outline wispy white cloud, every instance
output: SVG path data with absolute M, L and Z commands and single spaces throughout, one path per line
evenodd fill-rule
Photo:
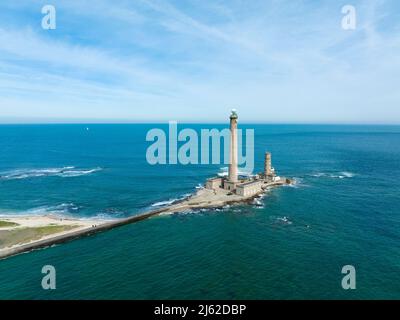
M 310 2 L 276 1 L 253 1 L 245 4 L 241 1 L 206 1 L 190 0 L 183 2 L 162 0 L 119 1 L 99 0 L 94 7 L 92 1 L 59 1 L 54 2 L 59 14 L 58 29 L 51 33 L 42 30 L 33 21 L 40 20 L 40 1 L 33 1 L 30 5 L 14 3 L 0 13 L 0 52 L 0 117 L 25 116 L 33 115 L 75 118 L 128 118 L 134 120 L 169 119 L 221 120 L 233 105 L 242 110 L 241 118 L 247 120 L 306 122 L 371 122 L 400 121 L 400 112 L 396 106 L 400 97 L 394 84 L 400 73 L 400 48 L 399 23 L 392 14 L 400 7 L 393 0 L 355 1 L 358 14 L 358 28 L 354 31 L 345 31 L 340 28 L 341 6 L 324 1 L 317 5 Z

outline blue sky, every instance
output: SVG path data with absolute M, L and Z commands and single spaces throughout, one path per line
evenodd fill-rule
M 227 1 L 213 0 L 99 0 L 95 1 L 51 0 L 1 0 L 0 5 L 0 122 L 162 122 L 172 120 L 184 122 L 225 122 L 231 108 L 238 108 L 240 121 L 274 123 L 400 123 L 400 2 L 396 0 L 333 1 L 291 0 L 231 0 Z M 41 7 L 47 4 L 53 4 L 57 11 L 57 30 L 43 30 L 41 26 Z M 349 4 L 357 9 L 357 26 L 355 30 L 341 29 L 342 7 Z

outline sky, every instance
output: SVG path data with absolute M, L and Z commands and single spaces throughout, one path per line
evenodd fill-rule
M 320 0 L 128 0 L 45 0 L 0 0 L 0 123 L 63 122 L 163 122 L 175 120 L 182 122 L 225 122 L 232 108 L 237 108 L 241 122 L 280 123 L 400 124 L 400 2 L 396 0 L 348 0 L 342 1 Z M 42 6 L 51 4 L 56 8 L 56 30 L 42 29 Z M 356 29 L 347 31 L 342 28 L 342 8 L 351 4 L 356 10 Z

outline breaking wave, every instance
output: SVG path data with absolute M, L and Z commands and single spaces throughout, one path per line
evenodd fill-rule
M 110 221 L 115 219 L 122 218 L 126 217 L 127 212 L 121 210 L 110 208 L 105 209 L 96 214 L 82 215 L 82 210 L 85 207 L 77 205 L 73 203 L 60 203 L 62 204 L 55 205 L 41 206 L 21 211 L 6 209 L 0 209 L 0 217 L 19 216 L 23 217 L 26 216 L 52 216 L 66 219 L 71 218 L 84 221 L 87 220 L 105 220 Z
M 192 195 L 193 194 L 186 194 L 182 196 L 183 197 L 167 200 L 168 201 L 163 201 L 157 202 L 151 205 L 151 207 L 161 207 L 171 205 L 179 201 L 186 199 Z
M 355 177 L 357 175 L 354 173 L 346 171 L 341 171 L 343 172 L 335 173 L 330 173 L 320 172 L 311 174 L 310 176 L 318 178 L 320 177 L 333 178 L 342 179 Z
M 281 223 L 291 225 L 293 222 L 289 220 L 289 218 L 285 216 L 283 217 L 278 217 L 276 220 Z
M 244 171 L 239 168 L 238 172 L 238 176 L 239 175 L 247 177 L 254 177 L 255 175 L 251 172 Z M 227 167 L 223 167 L 219 169 L 222 171 L 218 173 L 219 178 L 220 177 L 224 177 L 228 176 L 229 172 L 228 173 L 229 168 Z
M 30 215 L 42 215 L 47 214 L 64 215 L 76 213 L 81 209 L 81 207 L 76 205 L 73 203 L 62 203 L 62 204 L 51 206 L 44 206 L 31 209 L 27 210 L 26 213 Z
M 59 216 L 66 216 L 76 214 L 83 208 L 73 203 L 62 203 L 58 205 L 42 206 L 30 209 L 24 211 L 20 211 L 4 210 L 0 209 L 0 216 L 18 215 L 25 216 L 40 216 L 52 214 Z
M 91 174 L 98 171 L 102 170 L 102 168 L 98 167 L 91 169 L 79 169 L 72 166 L 67 166 L 69 167 L 55 168 L 31 169 L 19 169 L 7 171 L 0 172 L 0 180 L 17 180 L 33 178 L 40 177 L 47 177 L 54 176 L 66 178 L 71 177 L 75 177 L 87 175 Z
M 286 185 L 286 187 L 294 188 L 297 189 L 303 187 L 309 187 L 309 185 L 305 184 L 304 180 L 302 178 L 296 177 L 291 178 L 293 179 L 293 183 Z
M 83 217 L 79 217 L 79 220 L 97 220 L 106 221 L 104 220 L 110 221 L 121 218 L 125 217 L 126 216 L 122 213 L 116 214 L 118 215 L 114 215 L 107 213 L 99 213 L 93 216 Z
M 164 206 L 172 204 L 177 201 L 179 200 L 177 199 L 171 199 L 173 200 L 163 201 L 157 202 L 151 205 L 153 207 L 157 207 Z
M 351 172 L 341 172 L 342 175 L 347 178 L 351 178 L 355 176 L 357 174 L 355 174 Z
M 294 223 L 289 219 L 290 218 L 286 216 L 280 217 L 273 216 L 269 218 L 273 221 L 273 224 L 284 225 L 291 225 Z

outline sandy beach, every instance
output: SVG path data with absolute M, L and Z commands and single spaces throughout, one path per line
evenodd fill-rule
M 0 230 L 7 230 L 19 228 L 25 228 L 40 227 L 50 225 L 77 225 L 81 228 L 87 227 L 104 222 L 103 220 L 87 220 L 62 217 L 55 215 L 50 214 L 42 216 L 14 215 L 6 215 L 0 216 L 0 221 L 6 221 L 12 223 L 19 224 L 13 227 L 9 226 L 2 227 L 0 226 Z
M 0 217 L 0 257 L 5 256 L 12 252 L 16 249 L 25 246 L 33 246 L 37 243 L 48 240 L 50 241 L 56 237 L 60 237 L 68 235 L 75 232 L 87 231 L 107 222 L 106 220 L 88 220 L 60 217 L 55 215 L 33 216 L 22 216 L 4 215 Z

